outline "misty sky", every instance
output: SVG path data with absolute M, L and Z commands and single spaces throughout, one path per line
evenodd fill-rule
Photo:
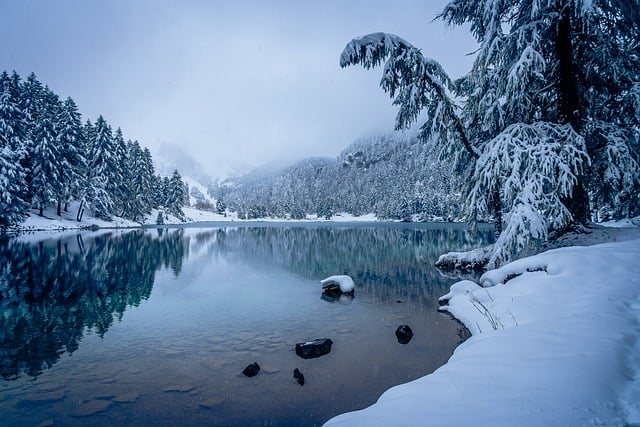
M 392 131 L 395 113 L 389 98 L 378 86 L 382 70 L 367 71 L 355 67 L 339 69 L 339 56 L 346 43 L 357 36 L 380 31 L 397 33 L 421 49 L 425 55 L 438 59 L 452 76 L 458 77 L 469 69 L 474 42 L 463 28 L 446 28 L 441 21 L 431 22 L 447 0 L 421 1 L 239 1 L 91 0 L 0 0 L 0 63 L 5 71 L 15 70 L 25 78 L 32 71 L 63 98 L 70 96 L 76 101 L 85 120 L 102 114 L 113 127 L 121 127 L 126 138 L 136 139 L 156 152 L 163 142 L 183 147 L 211 170 L 221 162 L 240 162 L 252 165 L 311 156 L 334 156 L 358 137 Z

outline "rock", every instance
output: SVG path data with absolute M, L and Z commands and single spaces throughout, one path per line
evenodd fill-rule
M 334 342 L 330 339 L 326 338 L 322 338 L 302 343 L 297 343 L 295 346 L 295 351 L 298 356 L 304 359 L 316 358 L 327 354 L 331 351 L 331 347 Z
M 334 275 L 336 276 L 331 276 L 324 279 L 320 282 L 322 286 L 323 291 L 329 295 L 342 294 L 340 293 L 348 294 L 352 294 L 354 291 L 354 284 L 353 280 L 350 276 L 344 275 Z
M 107 410 L 111 406 L 112 402 L 105 400 L 94 399 L 83 402 L 70 414 L 76 417 L 81 417 L 90 416 L 95 414 Z
M 396 329 L 395 334 L 397 339 L 400 344 L 406 344 L 410 342 L 413 336 L 413 332 L 411 328 L 407 325 L 401 325 Z
M 254 362 L 246 367 L 242 372 L 245 376 L 249 377 L 253 377 L 257 375 L 258 374 L 260 370 L 260 365 L 259 367 L 258 363 Z
M 293 376 L 300 386 L 304 386 L 305 380 L 304 375 L 300 372 L 298 368 L 295 368 L 293 372 Z

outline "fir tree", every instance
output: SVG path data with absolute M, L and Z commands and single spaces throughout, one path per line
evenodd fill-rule
M 542 239 L 573 224 L 583 224 L 589 220 L 588 188 L 605 203 L 626 193 L 637 199 L 638 177 L 638 148 L 635 137 L 638 121 L 637 85 L 639 70 L 638 2 L 612 2 L 600 0 L 495 1 L 454 0 L 446 6 L 439 18 L 452 25 L 468 24 L 479 45 L 472 70 L 460 80 L 452 82 L 437 62 L 423 56 L 419 50 L 398 36 L 378 33 L 355 39 L 347 45 L 341 56 L 341 66 L 359 64 L 369 68 L 385 63 L 381 85 L 399 107 L 396 128 L 407 128 L 425 109 L 427 118 L 420 131 L 424 140 L 437 135 L 443 153 L 451 155 L 468 171 L 466 209 L 471 220 L 490 212 L 494 215 L 499 236 L 492 255 L 492 265 L 507 260 L 531 240 Z M 507 228 L 501 230 L 504 209 Z M 552 156 L 542 163 L 531 160 Z
M 110 221 L 113 210 L 113 194 L 109 191 L 115 181 L 117 166 L 116 160 L 113 154 L 115 150 L 113 137 L 111 129 L 102 116 L 99 116 L 91 133 L 89 163 L 89 178 L 88 201 L 92 208 L 96 217 Z
M 23 122 L 23 116 L 18 107 L 18 100 L 15 94 L 12 95 L 11 82 L 4 72 L 0 78 L 0 233 L 4 233 L 9 229 L 23 221 L 28 207 L 23 198 L 26 191 L 25 173 L 20 163 L 20 156 L 16 149 L 22 146 L 21 135 L 21 126 Z
M 86 166 L 83 154 L 84 146 L 84 136 L 82 130 L 81 117 L 79 112 L 75 103 L 71 98 L 67 98 L 64 102 L 58 120 L 59 124 L 58 143 L 61 152 L 62 160 L 62 170 L 60 176 L 60 192 L 58 195 L 58 201 L 57 214 L 61 215 L 61 204 L 64 204 L 64 210 L 67 210 L 68 204 L 72 197 L 80 198 L 82 179 L 82 175 L 85 171 Z
M 35 114 L 35 128 L 32 135 L 33 139 L 33 152 L 31 157 L 32 173 L 32 185 L 33 200 L 39 211 L 39 215 L 43 216 L 43 210 L 62 193 L 62 180 L 63 156 L 60 150 L 57 120 L 61 110 L 61 105 L 57 96 L 46 87 Z
M 185 198 L 185 188 L 180 175 L 176 169 L 168 183 L 166 198 L 166 208 L 169 213 L 180 219 L 184 219 L 184 214 L 182 210 Z

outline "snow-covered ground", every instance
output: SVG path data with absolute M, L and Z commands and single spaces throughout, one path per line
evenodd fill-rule
M 105 228 L 109 229 L 139 227 L 143 225 L 155 225 L 158 211 L 154 210 L 141 221 L 137 222 L 113 216 L 113 221 L 106 221 L 93 217 L 90 211 L 86 210 L 81 222 L 76 221 L 76 215 L 78 207 L 78 203 L 71 203 L 68 212 L 62 212 L 59 218 L 54 208 L 45 209 L 43 217 L 39 216 L 36 210 L 31 210 L 28 217 L 20 226 L 20 230 L 24 232 L 39 231 L 46 231 L 57 232 L 61 231 L 94 228 Z M 285 221 L 281 218 L 264 218 L 253 220 L 240 220 L 235 212 L 224 215 L 209 211 L 200 210 L 190 207 L 184 207 L 183 211 L 186 217 L 186 223 L 203 222 L 249 221 L 254 222 L 276 222 Z M 285 220 L 289 222 L 303 221 L 332 222 L 373 222 L 378 220 L 374 214 L 355 216 L 344 213 L 338 213 L 329 220 L 310 216 L 302 220 Z M 185 222 L 175 217 L 165 214 L 164 224 L 181 224 Z
M 387 391 L 370 408 L 341 415 L 327 422 L 328 426 L 425 426 L 514 426 L 518 425 L 553 426 L 610 425 L 640 426 L 640 239 L 640 229 L 629 224 L 613 224 L 618 228 L 598 227 L 588 234 L 567 236 L 567 244 L 589 244 L 601 241 L 613 242 L 589 246 L 575 246 L 555 249 L 513 262 L 483 275 L 481 281 L 488 288 L 463 280 L 453 285 L 449 294 L 442 297 L 449 302 L 445 309 L 471 329 L 473 336 L 457 348 L 448 363 L 429 375 Z

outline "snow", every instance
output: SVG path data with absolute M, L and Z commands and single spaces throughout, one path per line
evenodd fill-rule
M 346 275 L 334 275 L 321 280 L 322 289 L 328 288 L 333 285 L 339 285 L 341 293 L 348 293 L 353 292 L 354 288 L 354 281 L 350 276 Z
M 380 397 L 377 403 L 363 410 L 337 416 L 328 422 L 327 426 L 520 425 L 564 426 L 569 425 L 637 425 L 640 421 L 640 257 L 639 228 L 598 229 L 594 233 L 582 236 L 587 243 L 608 232 L 613 233 L 615 242 L 589 246 L 559 248 L 513 262 L 483 275 L 480 282 L 491 287 L 482 287 L 468 280 L 455 283 L 443 298 L 449 304 L 443 308 L 465 324 L 473 336 L 457 348 L 448 363 L 431 374 L 411 382 L 391 388 Z

